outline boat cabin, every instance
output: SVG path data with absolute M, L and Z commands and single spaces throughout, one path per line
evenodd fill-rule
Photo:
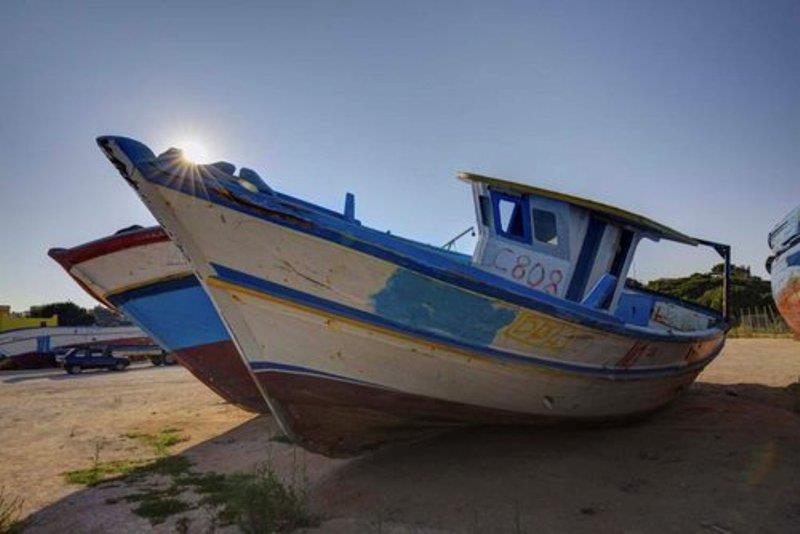
M 458 176 L 472 185 L 479 239 L 472 259 L 474 266 L 532 290 L 549 294 L 595 310 L 611 314 L 627 325 L 659 330 L 680 331 L 694 331 L 707 329 L 719 323 L 719 316 L 708 310 L 659 294 L 626 286 L 626 279 L 638 242 L 645 238 L 654 240 L 667 239 L 693 246 L 703 244 L 713 246 L 721 253 L 726 246 L 695 239 L 641 216 L 611 206 L 569 195 L 470 173 L 463 173 Z

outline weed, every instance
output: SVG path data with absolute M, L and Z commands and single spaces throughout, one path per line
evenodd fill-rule
M 105 447 L 106 443 L 105 439 L 101 438 L 96 438 L 94 441 L 94 448 L 93 463 L 96 467 L 100 462 L 100 454 L 103 448 Z
M 171 472 L 172 484 L 166 488 L 148 487 L 124 497 L 126 501 L 139 504 L 132 510 L 137 514 L 150 520 L 152 524 L 162 523 L 168 516 L 201 506 L 211 512 L 214 525 L 237 525 L 244 533 L 278 532 L 311 525 L 314 517 L 309 513 L 307 493 L 294 486 L 284 485 L 269 466 L 259 468 L 255 473 L 236 473 L 228 475 L 211 472 L 199 473 L 191 471 L 186 464 L 180 464 L 183 470 Z M 192 505 L 179 498 L 182 493 L 189 490 L 201 496 L 198 505 Z M 153 472 L 152 465 L 143 468 Z
M 171 447 L 177 444 L 188 440 L 188 437 L 180 434 L 180 429 L 169 427 L 159 431 L 155 434 L 137 433 L 130 433 L 124 434 L 125 437 L 136 440 L 144 445 L 152 448 L 156 456 L 162 457 L 167 455 Z
M 21 531 L 22 527 L 22 523 L 19 519 L 19 515 L 23 502 L 21 498 L 12 496 L 5 492 L 5 488 L 0 488 L 0 534 L 12 534 Z
M 92 458 L 93 465 L 88 468 L 70 471 L 63 474 L 67 483 L 94 486 L 102 482 L 108 481 L 123 477 L 134 479 L 149 475 L 156 474 L 173 477 L 186 473 L 190 468 L 192 464 L 188 458 L 181 456 L 170 456 L 162 455 L 156 459 L 134 460 L 121 460 L 104 462 L 100 461 L 100 454 L 105 442 L 101 440 L 96 440 L 94 454 Z M 174 444 L 172 438 L 156 440 L 161 446 L 168 447 L 170 442 Z M 169 428 L 167 434 L 172 434 L 173 430 Z M 164 436 L 164 430 L 156 436 Z
M 104 481 L 123 476 L 129 475 L 134 473 L 143 466 L 147 464 L 147 460 L 118 460 L 120 461 L 98 462 L 89 468 L 70 471 L 63 474 L 67 483 L 90 486 L 94 486 Z
M 284 485 L 273 471 L 270 465 L 266 464 L 258 469 L 256 473 L 238 473 L 226 476 L 223 482 L 218 481 L 214 491 L 208 493 L 202 501 L 220 507 L 219 517 L 223 524 L 236 524 L 245 533 L 260 533 L 289 531 L 303 527 L 311 526 L 314 521 L 308 507 L 307 494 L 296 487 Z
M 213 472 L 199 473 L 191 470 L 192 462 L 185 456 L 168 456 L 169 448 L 187 439 L 176 428 L 166 428 L 155 434 L 129 433 L 124 436 L 151 447 L 157 457 L 149 460 L 125 460 L 110 462 L 101 462 L 100 455 L 104 442 L 96 442 L 92 468 L 64 473 L 66 480 L 71 483 L 91 486 L 107 481 L 124 477 L 129 483 L 151 475 L 160 475 L 169 479 L 169 486 L 138 486 L 134 492 L 120 498 L 107 500 L 106 504 L 115 504 L 121 500 L 134 504 L 133 512 L 147 519 L 154 525 L 164 522 L 167 517 L 200 507 L 206 509 L 213 518 L 212 525 L 237 525 L 244 533 L 281 532 L 312 525 L 315 520 L 309 510 L 307 492 L 304 488 L 307 481 L 304 468 L 299 470 L 296 454 L 293 463 L 293 474 L 289 485 L 283 484 L 268 461 L 253 473 L 218 474 Z M 187 502 L 180 497 L 188 490 L 199 496 L 199 503 Z M 188 529 L 188 518 L 182 518 L 178 524 L 177 529 Z
M 183 456 L 166 456 L 144 466 L 134 474 L 140 474 L 144 475 L 151 474 L 157 474 L 172 477 L 177 477 L 188 472 L 192 465 L 191 459 Z

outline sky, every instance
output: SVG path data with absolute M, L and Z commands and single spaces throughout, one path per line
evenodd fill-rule
M 590 2 L 373 2 L 51 2 L 10 0 L 0 3 L 0 300 L 19 312 L 34 304 L 70 299 L 83 306 L 95 304 L 46 254 L 47 248 L 75 246 L 133 224 L 152 225 L 155 220 L 94 145 L 96 135 L 119 134 L 142 140 L 158 153 L 172 146 L 189 146 L 201 161 L 225 160 L 257 170 L 273 188 L 339 210 L 348 191 L 356 195 L 356 215 L 367 225 L 439 245 L 475 222 L 469 187 L 454 178 L 458 171 L 469 170 L 592 198 L 643 214 L 688 234 L 732 244 L 734 261 L 765 277 L 767 231 L 800 201 L 800 2 Z M 655 242 L 641 247 L 632 274 L 641 280 L 705 270 L 718 260 L 713 252 Z M 457 248 L 470 253 L 473 242 L 464 239 Z

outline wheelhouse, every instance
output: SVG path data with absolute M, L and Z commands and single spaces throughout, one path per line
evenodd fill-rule
M 532 290 L 549 294 L 614 316 L 627 325 L 664 331 L 697 331 L 719 326 L 722 317 L 714 311 L 666 296 L 626 286 L 627 275 L 638 244 L 643 239 L 659 240 L 666 239 L 692 246 L 709 245 L 725 258 L 726 270 L 724 282 L 726 318 L 729 270 L 729 246 L 690 237 L 644 217 L 614 207 L 577 197 L 476 174 L 462 173 L 459 177 L 472 185 L 479 239 L 472 260 L 475 266 Z

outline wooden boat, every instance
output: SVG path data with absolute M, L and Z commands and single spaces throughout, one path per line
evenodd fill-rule
M 90 326 L 73 327 L 68 325 L 59 327 L 50 327 L 28 328 L 8 330 L 0 333 L 0 369 L 7 370 L 36 369 L 41 368 L 56 367 L 55 351 L 59 350 L 96 344 L 115 347 L 152 346 L 154 342 L 139 327 L 133 326 L 110 327 Z
M 82 288 L 104 305 L 120 310 L 169 352 L 197 378 L 227 401 L 254 412 L 269 412 L 250 370 L 237 351 L 211 302 L 197 280 L 187 260 L 160 227 L 131 227 L 110 236 L 69 249 L 55 248 L 48 252 Z
M 193 165 L 174 148 L 157 157 L 141 143 L 122 137 L 101 137 L 97 143 L 190 260 L 233 335 L 235 343 L 256 372 L 269 405 L 284 430 L 309 449 L 331 455 L 351 454 L 389 441 L 414 438 L 447 425 L 612 421 L 650 413 L 675 398 L 722 349 L 728 324 L 722 313 L 625 285 L 626 274 L 640 239 L 667 239 L 690 245 L 710 244 L 729 261 L 729 247 L 692 238 L 639 215 L 588 200 L 474 174 L 459 176 L 472 187 L 480 237 L 473 256 L 458 254 L 368 228 L 356 220 L 353 196 L 348 194 L 342 214 L 272 190 L 255 172 L 225 163 Z
M 800 337 L 800 206 L 790 213 L 769 232 L 768 242 L 773 254 L 767 261 L 767 269 L 771 275 L 771 284 L 772 294 L 779 311 L 796 335 Z

